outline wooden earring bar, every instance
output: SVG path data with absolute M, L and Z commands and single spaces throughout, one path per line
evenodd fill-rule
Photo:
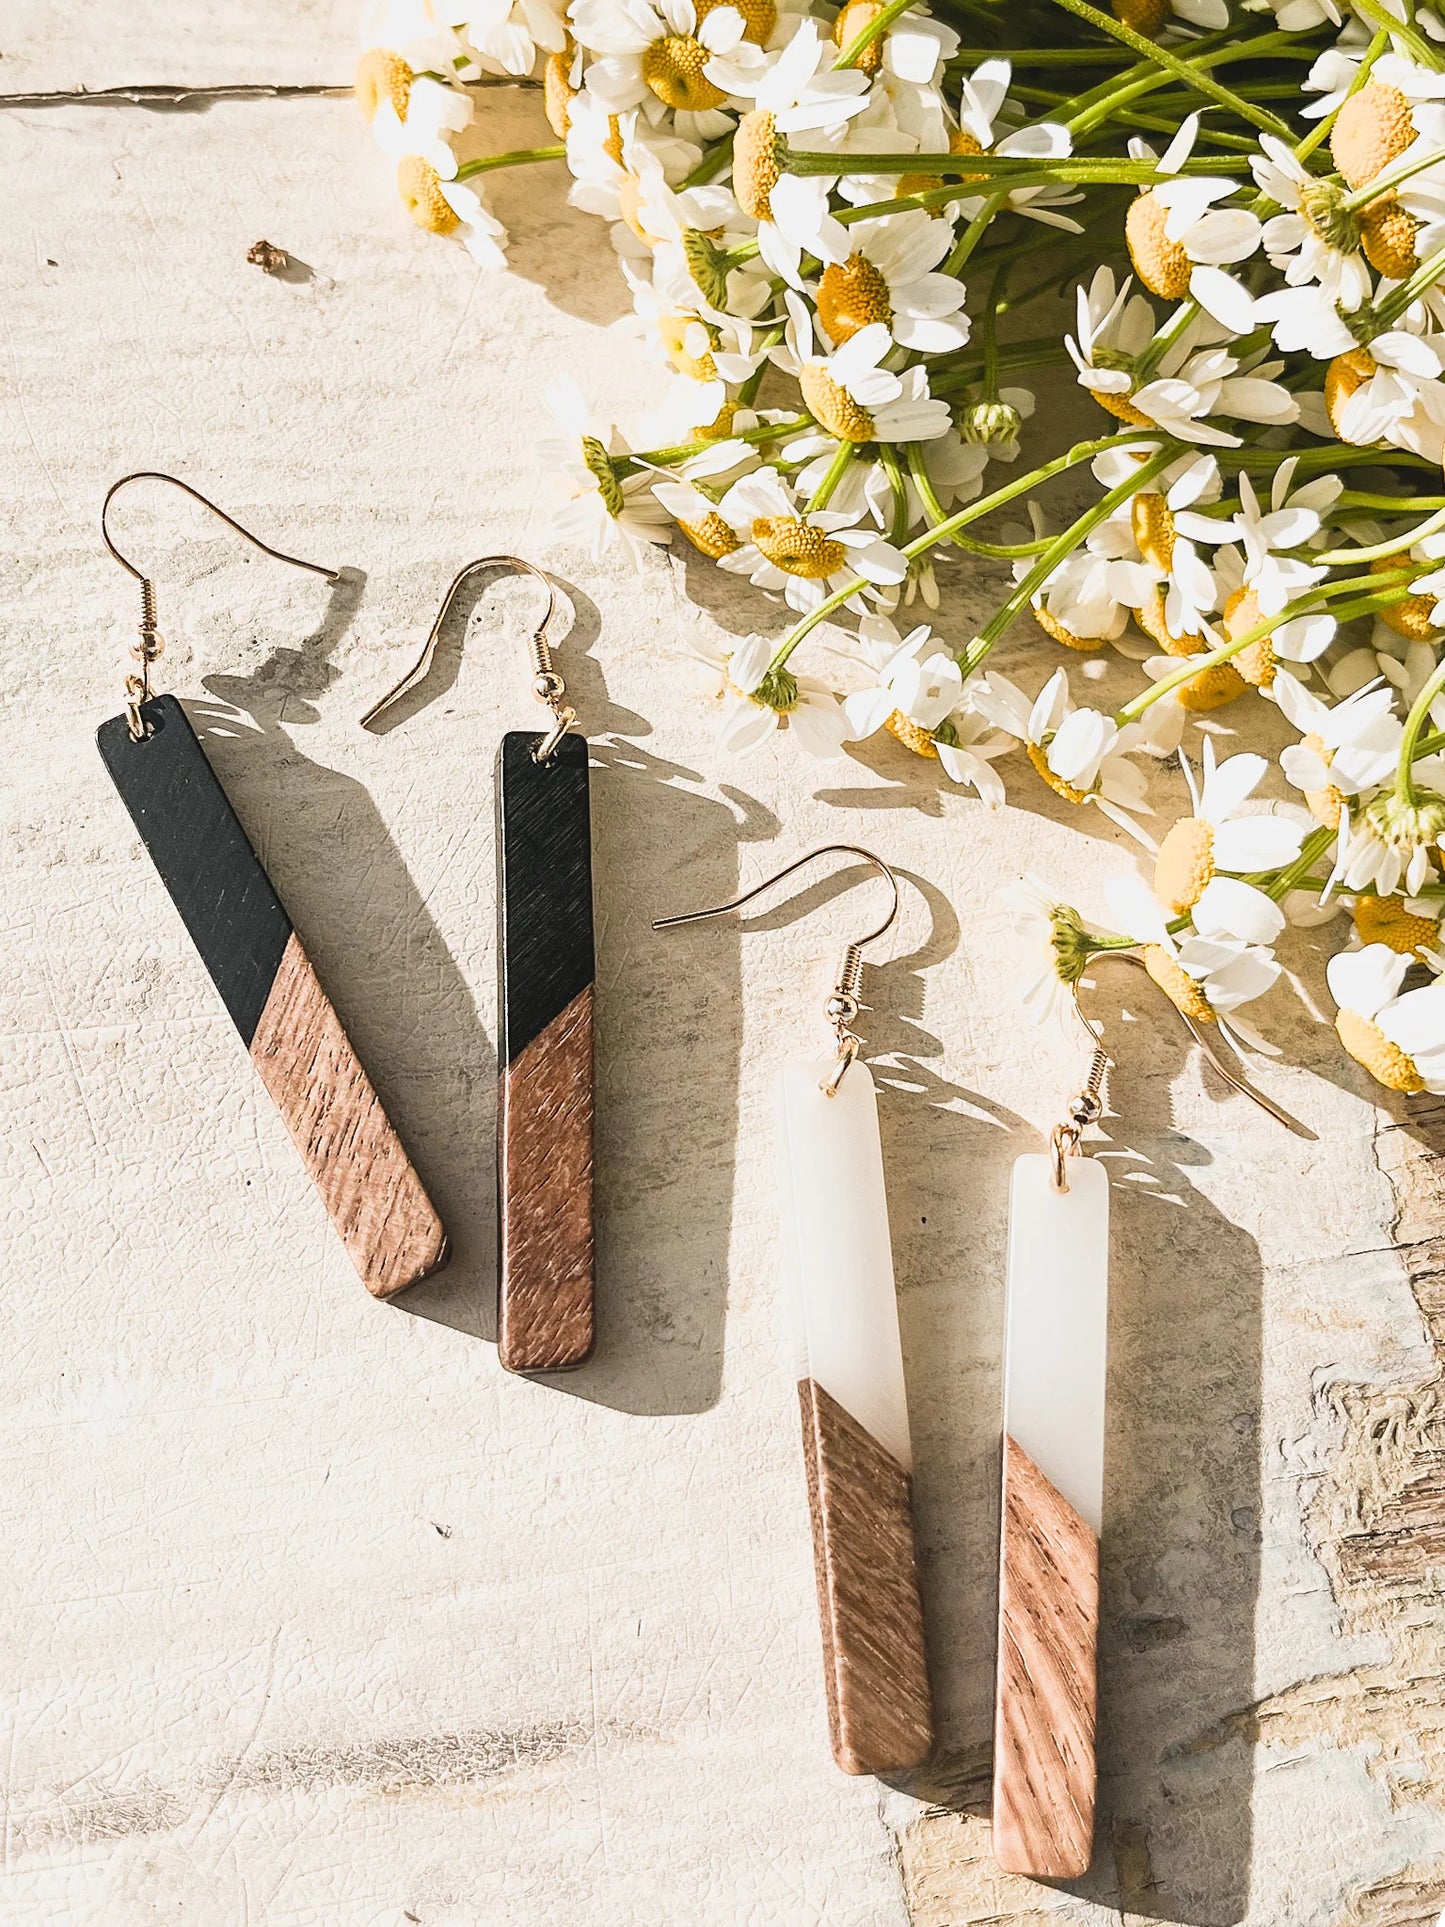
M 136 740 L 124 715 L 109 719 L 96 734 L 101 757 L 263 1081 L 281 1113 L 362 1281 L 373 1295 L 386 1299 L 439 1269 L 447 1255 L 446 1233 L 347 1037 L 178 700 L 167 694 L 141 703 L 138 714 L 148 734 Z
M 1106 1167 L 1082 1155 L 1060 1156 L 1067 1189 L 1055 1183 L 1055 1156 L 1029 1154 L 1016 1159 L 1011 1192 L 1006 1324 L 1001 1537 L 992 1834 L 994 1856 L 1002 1871 L 1054 1879 L 1076 1878 L 1091 1861 L 1096 1789 L 1096 1662 L 1105 1411 L 1109 1188 Z
M 536 732 L 507 732 L 499 747 L 496 772 L 499 994 L 498 1201 L 498 1345 L 501 1364 L 511 1372 L 527 1374 L 569 1369 L 585 1362 L 594 1347 L 593 1060 L 594 954 L 587 740 L 579 734 L 564 733 L 540 762 Z
M 831 1096 L 821 1087 L 837 1073 L 834 1060 L 796 1057 L 782 1064 L 776 1081 L 776 1109 L 786 1270 L 794 1315 L 798 1381 L 832 1752 L 840 1769 L 851 1774 L 886 1774 L 918 1766 L 932 1749 L 932 1715 L 912 1517 L 911 1452 L 875 1087 L 867 1064 L 854 1059 Z

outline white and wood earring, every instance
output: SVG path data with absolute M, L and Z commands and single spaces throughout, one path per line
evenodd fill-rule
M 1083 1131 L 1101 1118 L 1107 1057 L 1097 1028 L 1084 1016 L 1074 984 L 1075 1006 L 1094 1052 L 1087 1076 L 1043 1153 L 1021 1155 L 1013 1165 L 1008 1241 L 997 1666 L 995 1706 L 992 1824 L 993 1855 L 1002 1871 L 1055 1879 L 1079 1877 L 1091 1863 L 1096 1788 L 1096 1660 L 1104 1459 L 1109 1247 L 1109 1184 L 1105 1167 L 1084 1154 Z M 1289 1128 L 1304 1130 L 1220 1057 L 1197 1023 L 1179 1014 L 1219 1075 Z M 1089 968 L 1120 960 L 1148 973 L 1139 957 L 1123 951 L 1100 954 Z
M 654 929 L 668 928 L 735 911 L 818 857 L 833 853 L 858 857 L 873 865 L 890 886 L 891 904 L 881 924 L 845 947 L 825 1009 L 835 1034 L 832 1054 L 803 1053 L 783 1059 L 775 1077 L 775 1109 L 785 1272 L 791 1306 L 832 1750 L 840 1769 L 855 1774 L 897 1772 L 920 1764 L 932 1748 L 932 1717 L 911 1508 L 911 1452 L 875 1085 L 852 1025 L 861 1008 L 862 949 L 889 929 L 899 908 L 896 878 L 881 858 L 857 846 L 830 844 L 811 851 L 727 904 L 657 920 Z

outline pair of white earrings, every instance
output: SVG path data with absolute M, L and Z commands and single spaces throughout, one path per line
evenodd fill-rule
M 775 1102 L 785 1269 L 796 1334 L 796 1355 L 833 1755 L 844 1772 L 890 1774 L 920 1766 L 932 1748 L 932 1716 L 912 1522 L 911 1454 L 875 1086 L 852 1025 L 859 1012 L 863 947 L 885 934 L 898 912 L 898 882 L 883 859 L 860 847 L 835 843 L 815 849 L 727 904 L 658 920 L 658 930 L 735 911 L 821 855 L 853 855 L 871 864 L 891 887 L 890 909 L 881 924 L 846 947 L 825 1010 L 836 1035 L 832 1056 L 789 1056 L 775 1074 Z M 1105 1167 L 1084 1154 L 1083 1131 L 1102 1117 L 1106 1051 L 1080 1008 L 1092 1051 L 1089 1073 L 1043 1153 L 1024 1153 L 1013 1164 L 1008 1239 L 992 1842 L 1001 1869 L 1046 1878 L 1077 1878 L 1091 1862 L 1096 1783 L 1096 1665 L 1103 1488 L 1109 1249 L 1109 1183 Z M 1221 1059 L 1198 1024 L 1179 1015 L 1223 1078 L 1288 1126 L 1294 1122 Z M 1113 951 L 1092 966 L 1117 959 L 1144 970 L 1138 957 Z

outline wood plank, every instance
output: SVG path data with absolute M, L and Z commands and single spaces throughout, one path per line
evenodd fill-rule
M 1098 1612 L 1098 1544 L 1096 1536 L 1016 1442 L 1004 1438 L 1002 1533 L 993 1799 L 993 1854 L 1002 1871 L 1048 1878 L 1074 1878 L 1087 1870 L 1091 1860 L 1095 1797 L 1096 1651 Z
M 829 1725 L 834 1758 L 844 1773 L 883 1774 L 918 1766 L 930 1753 L 933 1738 L 931 1701 L 913 1531 L 910 1476 L 817 1382 L 806 1378 L 799 1386 L 820 1621 L 823 1635 Z

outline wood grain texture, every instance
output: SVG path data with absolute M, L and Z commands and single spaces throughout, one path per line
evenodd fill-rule
M 1086 1871 L 1091 1861 L 1095 1796 L 1096 1654 L 1098 1614 L 1098 1543 L 1095 1535 L 1018 1443 L 1004 1438 L 997 1689 L 994 1738 L 993 1851 L 1001 1870 L 1049 1878 L 1073 1878 Z
M 932 1748 L 932 1714 L 913 1530 L 909 1474 L 814 1380 L 805 1378 L 799 1387 L 832 1750 L 838 1766 L 849 1774 L 888 1773 L 920 1765 Z
M 249 1048 L 262 1080 L 277 1105 L 363 1282 L 374 1296 L 386 1298 L 436 1271 L 447 1258 L 446 1233 L 296 936 L 291 935 Z
M 572 1368 L 586 1360 L 595 1343 L 593 1183 L 593 990 L 590 983 L 501 1071 L 498 1126 L 499 1222 L 498 1346 L 501 1363 L 510 1371 L 528 1373 Z

